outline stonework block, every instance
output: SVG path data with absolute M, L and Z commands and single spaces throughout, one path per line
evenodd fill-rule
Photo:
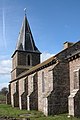
M 14 83 L 11 83 L 11 104 L 13 108 L 14 106 L 14 97 L 13 96 L 16 91 L 16 82 L 12 82 Z
M 11 103 L 13 107 L 18 107 L 18 105 L 20 109 L 34 110 L 38 110 L 43 112 L 46 116 L 49 115 L 54 115 L 62 113 L 65 113 L 69 111 L 69 115 L 76 116 L 80 116 L 80 72 L 80 57 L 77 52 L 80 52 L 77 50 L 80 50 L 80 42 L 78 42 L 72 46 L 68 48 L 67 48 L 48 60 L 40 64 L 40 53 L 36 52 L 26 51 L 19 50 L 15 52 L 12 58 L 13 60 L 13 65 L 12 69 L 13 69 L 11 73 L 12 75 L 11 79 L 13 80 L 10 84 L 11 88 L 7 96 L 7 103 Z M 38 66 L 31 68 L 31 67 L 36 65 L 39 64 Z M 55 63 L 53 63 L 53 60 L 55 60 Z M 21 77 L 20 74 L 23 73 L 23 74 Z M 29 58 L 28 60 L 28 55 L 30 55 Z M 27 70 L 31 69 L 31 71 L 29 71 Z M 24 70 L 25 72 L 27 74 L 24 74 Z M 8 98 L 11 97 L 11 99 Z M 49 63 L 47 62 L 50 61 Z
M 28 111 L 29 109 L 32 110 L 38 110 L 38 77 L 36 72 L 34 75 L 33 73 L 33 75 L 28 77 L 28 85 L 30 85 L 32 86 L 29 86 L 28 93 L 28 98 L 27 96 L 28 100 L 28 105 L 29 103 L 28 107 Z M 32 79 L 32 84 L 31 83 L 30 79 L 31 81 Z
M 8 86 L 9 90 L 6 96 L 6 104 L 11 104 L 11 85 L 9 84 Z
M 26 77 L 24 78 L 19 80 L 19 108 L 22 109 L 22 98 L 21 98 L 23 93 L 25 92 L 24 85 L 24 84 Z

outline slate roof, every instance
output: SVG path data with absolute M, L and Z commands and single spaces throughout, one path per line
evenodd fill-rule
M 16 50 L 21 50 L 31 52 L 35 52 L 40 53 L 40 52 L 36 46 L 35 45 L 33 37 L 31 31 L 28 21 L 26 16 L 25 14 L 24 18 L 21 29 L 19 33 L 18 41 L 16 46 Z
M 79 41 L 75 43 L 70 47 L 65 49 L 58 53 L 54 56 L 53 56 L 45 61 L 33 67 L 29 70 L 22 73 L 15 79 L 9 82 L 11 83 L 21 78 L 25 77 L 25 76 L 33 73 L 47 67 L 51 65 L 52 64 L 56 64 L 60 62 L 58 61 L 57 57 L 60 53 L 61 54 L 67 50 L 71 48 L 72 50 L 73 46 L 79 45 L 80 47 L 80 41 Z M 79 54 L 80 52 L 80 48 L 77 52 L 76 50 L 72 51 L 72 53 L 76 54 Z M 74 54 L 72 54 L 72 55 L 73 55 Z M 68 56 L 67 55 L 67 57 L 68 57 Z M 66 57 L 66 59 L 67 59 L 67 58 Z
M 58 62 L 55 56 L 52 56 L 52 57 L 41 63 L 33 67 L 27 71 L 26 71 L 22 73 L 15 79 L 9 82 L 12 83 L 14 81 L 15 81 L 26 76 L 27 75 L 29 75 L 40 70 L 49 66 L 53 64 L 57 64 Z

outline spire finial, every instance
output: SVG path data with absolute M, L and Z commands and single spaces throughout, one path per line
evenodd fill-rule
M 24 11 L 26 17 L 26 8 L 24 8 Z

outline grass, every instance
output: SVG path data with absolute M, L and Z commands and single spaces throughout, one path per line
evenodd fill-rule
M 67 114 L 64 114 L 52 116 L 46 117 L 40 112 L 34 111 L 20 110 L 17 108 L 13 108 L 9 105 L 4 104 L 0 104 L 0 116 L 3 117 L 1 116 L 10 117 L 16 118 L 23 117 L 23 114 L 25 118 L 27 116 L 25 115 L 30 115 L 30 120 L 80 120 L 80 118 L 71 117 L 69 118 L 68 119 Z
M 9 105 L 4 104 L 0 104 L 0 114 L 1 118 L 3 116 L 7 117 L 5 116 L 9 117 L 13 117 L 17 118 L 20 117 L 20 115 L 23 115 L 23 113 L 26 118 L 25 114 L 26 115 L 27 114 L 31 116 L 31 118 L 34 117 L 39 117 L 44 115 L 40 112 L 34 111 L 21 110 L 17 108 L 14 108 Z M 24 116 L 21 116 L 21 118 L 22 117 Z
M 34 118 L 36 119 L 32 118 L 31 120 L 80 120 L 80 118 L 71 117 L 69 118 L 68 119 L 67 114 L 62 114 L 60 115 L 52 116 L 46 117 Z

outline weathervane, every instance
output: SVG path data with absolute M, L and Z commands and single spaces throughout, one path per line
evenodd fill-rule
M 26 8 L 24 8 L 24 11 L 26 17 Z

